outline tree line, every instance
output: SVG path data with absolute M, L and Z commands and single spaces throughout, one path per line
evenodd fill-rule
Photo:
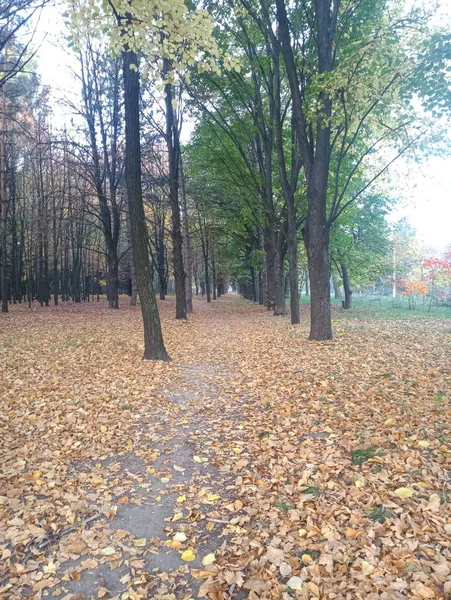
M 134 303 L 139 292 L 145 332 L 145 358 L 166 358 L 155 297 L 155 282 L 163 299 L 172 274 L 176 299 L 176 318 L 184 320 L 192 309 L 192 289 L 206 293 L 207 302 L 224 292 L 228 281 L 235 281 L 245 295 L 283 316 L 288 297 L 292 324 L 300 323 L 300 284 L 309 285 L 311 312 L 310 340 L 331 340 L 331 274 L 343 281 L 345 309 L 351 307 L 352 283 L 364 272 L 375 279 L 385 269 L 390 244 L 386 216 L 393 201 L 376 186 L 399 157 L 424 151 L 442 135 L 440 124 L 449 108 L 448 62 L 450 58 L 449 33 L 434 26 L 432 11 L 383 0 L 300 0 L 292 4 L 281 0 L 226 0 L 195 8 L 177 0 L 163 4 L 150 16 L 144 1 L 98 3 L 79 1 L 69 4 L 67 16 L 71 22 L 70 45 L 77 59 L 75 74 L 81 97 L 71 107 L 72 125 L 52 131 L 51 106 L 38 82 L 21 68 L 3 80 L 2 170 L 2 298 L 5 311 L 9 299 L 48 302 L 50 297 L 79 301 L 99 292 L 101 281 L 106 280 L 110 308 L 119 307 L 119 291 L 129 289 Z M 188 144 L 180 141 L 187 116 L 195 119 L 194 131 Z

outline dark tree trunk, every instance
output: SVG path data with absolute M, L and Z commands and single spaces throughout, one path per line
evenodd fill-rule
M 287 314 L 286 306 L 285 293 L 284 259 L 283 252 L 279 249 L 276 253 L 275 261 L 276 273 L 275 299 L 274 316 L 282 316 Z
M 267 308 L 274 311 L 276 304 L 277 271 L 276 264 L 276 241 L 273 227 L 269 226 L 265 230 L 265 245 L 266 267 L 265 271 L 266 279 L 266 298 Z
M 119 309 L 119 279 L 118 258 L 116 248 L 111 247 L 107 257 L 108 265 L 108 296 L 109 308 L 114 309 Z
M 183 252 L 185 273 L 186 303 L 186 307 L 187 313 L 193 313 L 192 288 L 192 262 L 191 239 L 189 228 L 189 222 L 187 206 L 185 182 L 182 158 L 180 155 L 180 186 L 181 190 L 182 212 L 183 236 Z
M 173 256 L 174 280 L 176 299 L 176 319 L 186 319 L 187 315 L 185 277 L 185 273 L 183 259 L 183 244 L 181 226 L 181 218 L 179 202 L 179 177 L 180 155 L 180 145 L 178 127 L 172 102 L 174 98 L 172 84 L 168 83 L 165 87 L 166 123 L 166 140 L 168 151 L 169 173 L 169 197 L 171 206 L 172 218 L 172 233 Z M 164 64 L 165 64 L 164 71 L 166 75 L 171 69 L 170 62 L 165 59 Z
M 289 271 L 290 297 L 290 308 L 291 324 L 300 324 L 300 309 L 299 286 L 299 282 L 297 258 L 297 237 L 296 216 L 296 212 L 293 193 L 288 201 L 287 214 L 288 228 L 287 236 Z
M 257 287 L 257 282 L 256 271 L 255 267 L 251 266 L 250 269 L 251 280 L 252 288 L 252 300 L 255 302 L 259 301 L 258 300 Z
M 347 265 L 344 262 L 340 261 L 341 274 L 342 274 L 345 297 L 343 303 L 343 308 L 348 309 L 352 309 L 352 296 L 353 292 L 351 286 Z
M 155 360 L 170 360 L 164 345 L 161 327 L 153 285 L 153 271 L 148 249 L 148 238 L 142 194 L 139 108 L 140 92 L 139 73 L 136 69 L 139 61 L 136 52 L 126 49 L 122 51 L 123 65 L 124 89 L 124 104 L 126 143 L 125 152 L 125 173 L 127 194 L 130 213 L 130 223 L 136 270 L 138 291 L 140 298 L 144 329 L 144 359 Z
M 308 263 L 311 299 L 310 303 L 311 309 L 311 315 L 310 340 L 328 340 L 332 339 L 330 303 L 330 274 L 329 251 L 329 232 L 325 226 L 326 190 L 320 186 L 315 189 L 311 184 L 308 194 L 316 197 L 307 199 L 309 203 L 306 228 L 304 234 Z
M 126 226 L 128 242 L 130 246 L 129 255 L 129 265 L 130 273 L 131 287 L 130 306 L 136 306 L 137 302 L 136 272 L 134 256 L 131 237 L 130 222 L 129 211 L 126 214 Z
M 1 259 L 2 263 L 1 277 L 2 313 L 8 313 L 9 285 L 7 263 L 7 230 L 8 208 L 7 183 L 6 138 L 6 95 L 3 87 L 2 94 L 2 130 L 0 133 L 0 207 L 2 228 Z
M 337 299 L 341 299 L 341 294 L 338 282 L 338 279 L 336 275 L 333 275 L 332 277 L 332 281 L 334 293 L 334 298 Z
M 213 246 L 212 253 L 212 283 L 213 299 L 216 300 L 217 298 L 217 281 L 216 270 L 215 255 L 214 248 Z

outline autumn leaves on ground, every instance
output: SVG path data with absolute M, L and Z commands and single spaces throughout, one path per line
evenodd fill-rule
M 189 322 L 175 322 L 171 300 L 161 304 L 164 332 L 172 363 L 143 362 L 139 308 L 124 307 L 115 312 L 98 303 L 43 309 L 16 306 L 2 318 L 0 331 L 1 405 L 0 594 L 2 598 L 127 599 L 283 599 L 300 598 L 361 599 L 447 598 L 450 594 L 451 522 L 449 473 L 451 444 L 450 364 L 451 322 L 336 320 L 334 342 L 307 342 L 307 317 L 297 328 L 231 293 L 209 306 L 198 301 Z

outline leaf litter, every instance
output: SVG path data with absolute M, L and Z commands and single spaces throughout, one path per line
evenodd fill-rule
M 1 598 L 60 598 L 78 600 L 94 598 L 186 600 L 192 597 L 270 599 L 310 598 L 361 599 L 447 598 L 451 593 L 451 522 L 450 497 L 451 411 L 449 396 L 451 377 L 450 338 L 442 321 L 341 321 L 334 342 L 307 343 L 305 322 L 296 328 L 231 294 L 208 307 L 198 302 L 189 323 L 174 322 L 171 301 L 162 307 L 165 338 L 173 363 L 143 363 L 139 309 L 126 307 L 114 312 L 96 304 L 40 309 L 15 308 L 3 318 L 0 342 L 2 446 L 0 508 Z

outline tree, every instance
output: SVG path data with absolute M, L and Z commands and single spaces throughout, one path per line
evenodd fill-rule
M 120 145 L 120 68 L 120 61 L 105 54 L 105 48 L 88 38 L 84 49 L 79 51 L 80 75 L 82 89 L 83 107 L 81 114 L 86 123 L 89 146 L 88 154 L 90 163 L 88 170 L 98 204 L 98 218 L 104 236 L 107 262 L 108 300 L 110 308 L 119 308 L 118 288 L 119 284 L 119 256 L 118 247 L 120 238 L 122 205 L 118 192 L 122 171 Z

